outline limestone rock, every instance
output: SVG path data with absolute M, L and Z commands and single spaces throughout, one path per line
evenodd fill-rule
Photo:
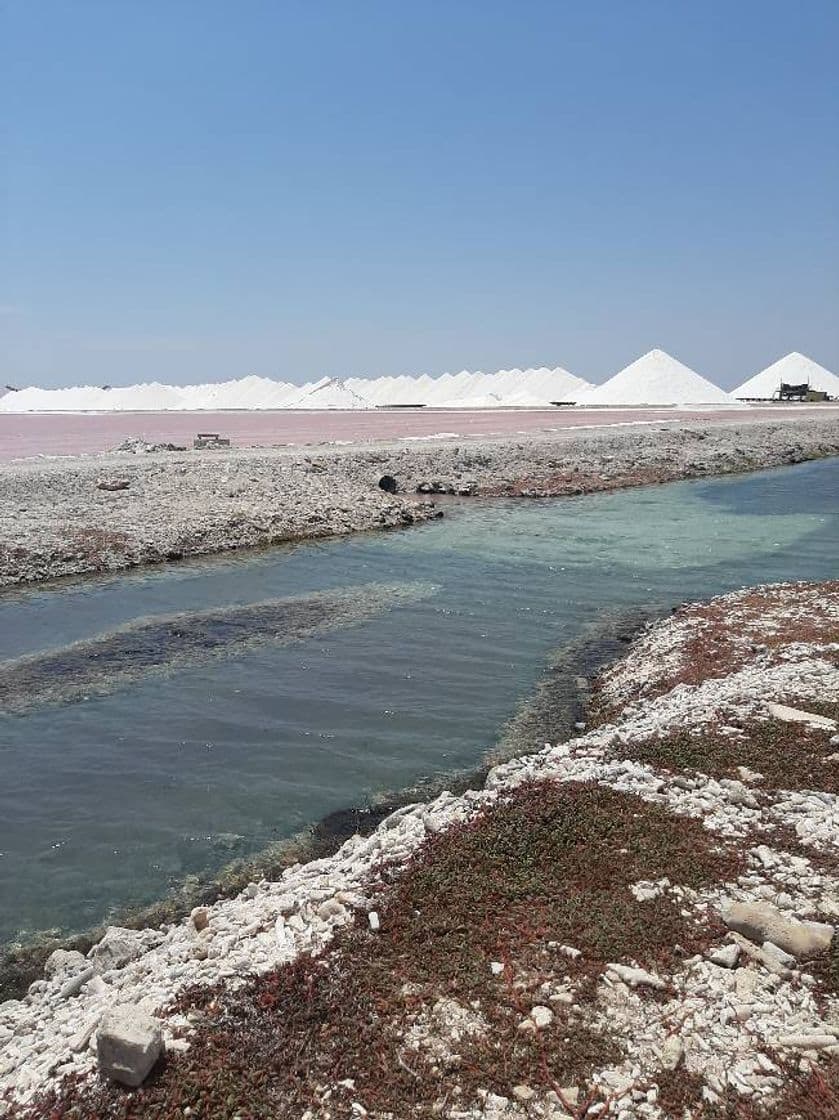
M 767 903 L 733 903 L 724 910 L 722 917 L 726 925 L 759 945 L 769 942 L 796 957 L 824 951 L 829 948 L 834 934 L 834 927 L 826 924 L 790 918 L 775 907 Z
M 146 940 L 139 931 L 115 926 L 110 926 L 101 941 L 97 943 L 89 953 L 89 957 L 99 972 L 105 972 L 111 969 L 119 969 L 146 952 Z
M 548 1026 L 552 1023 L 554 1016 L 553 1010 L 543 1005 L 536 1005 L 531 1009 L 530 1018 L 537 1028 L 543 1028 Z
M 97 1033 L 97 1057 L 99 1070 L 105 1076 L 130 1087 L 137 1087 L 142 1084 L 157 1061 L 163 1049 L 163 1039 L 159 1022 L 152 1016 L 138 1008 L 130 1006 L 121 1006 L 105 1012 Z
M 730 968 L 735 968 L 740 957 L 741 949 L 738 944 L 732 943 L 718 948 L 710 952 L 708 956 L 711 961 L 721 967 Z
M 666 1039 L 662 1048 L 661 1059 L 662 1067 L 666 1070 L 675 1070 L 679 1065 L 682 1059 L 684 1052 L 684 1047 L 680 1038 L 675 1035 L 671 1035 Z
M 837 726 L 836 720 L 816 714 L 775 703 L 768 703 L 767 708 L 769 715 L 785 722 L 800 722 L 816 728 L 831 730 L 836 730 Z
M 95 975 L 95 967 L 89 966 L 79 972 L 71 975 L 64 983 L 59 992 L 59 1000 L 65 1000 L 78 995 L 81 990 Z
M 191 912 L 190 917 L 194 928 L 197 932 L 201 932 L 207 928 L 209 924 L 209 913 L 206 907 L 196 907 Z
M 643 969 L 626 966 L 616 963 L 608 963 L 607 968 L 607 973 L 611 974 L 631 987 L 646 986 L 659 990 L 664 989 L 666 985 L 661 978 Z
M 68 976 L 83 971 L 87 966 L 87 961 L 83 954 L 77 951 L 57 949 L 47 959 L 44 966 L 44 972 L 47 977 Z

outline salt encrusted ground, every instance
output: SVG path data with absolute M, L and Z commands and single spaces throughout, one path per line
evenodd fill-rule
M 580 435 L 568 429 L 547 435 L 458 443 L 447 441 L 301 451 L 276 448 L 96 455 L 0 464 L 0 586 L 106 571 L 229 550 L 365 530 L 400 527 L 438 514 L 424 495 L 446 494 L 538 497 L 575 494 L 771 467 L 839 454 L 839 420 L 799 419 L 757 422 L 739 421 L 594 430 Z M 396 481 L 397 493 L 387 493 L 378 487 L 385 475 Z
M 20 1103 L 7 1106 L 13 1117 L 293 1117 L 308 1120 L 442 1116 L 454 1120 L 611 1116 L 623 1118 L 839 1117 L 839 948 L 791 957 L 731 932 L 722 919 L 730 902 L 768 903 L 792 919 L 834 924 L 839 916 L 839 734 L 839 583 L 755 588 L 687 608 L 650 628 L 599 682 L 591 731 L 493 768 L 483 789 L 400 809 L 369 838 L 351 838 L 334 857 L 289 869 L 278 882 L 262 882 L 170 929 L 112 934 L 90 960 L 63 957 L 23 1001 L 0 1005 L 0 1084 Z M 130 1093 L 97 1083 L 92 1045 L 103 1009 L 125 1001 L 161 1014 L 169 1053 L 144 1089 Z M 800 722 L 771 702 L 821 716 Z

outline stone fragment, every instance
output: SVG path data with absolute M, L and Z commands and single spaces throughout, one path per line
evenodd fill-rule
M 100 490 L 112 492 L 120 491 L 128 489 L 130 484 L 129 480 L 122 478 L 99 478 L 96 483 L 96 488 Z
M 789 969 L 783 965 L 775 954 L 765 951 L 763 947 L 755 944 L 747 938 L 740 934 L 735 932 L 732 936 L 743 952 L 753 960 L 761 964 L 770 972 L 784 979 L 788 979 L 791 974 Z M 737 974 L 738 992 L 741 977 L 752 975 L 740 969 Z
M 756 784 L 761 782 L 765 779 L 763 774 L 746 766 L 739 766 L 736 768 L 742 781 Z
M 134 1006 L 122 1006 L 109 1010 L 103 1017 L 97 1033 L 97 1052 L 98 1068 L 104 1076 L 130 1087 L 137 1087 L 142 1084 L 159 1058 L 163 1048 L 163 1039 L 159 1022 L 149 1014 Z
M 778 960 L 781 965 L 791 968 L 795 966 L 795 957 L 782 949 L 770 941 L 765 941 L 762 946 L 763 951 Z
M 777 908 L 767 903 L 732 903 L 723 911 L 722 918 L 727 926 L 760 945 L 768 941 L 796 957 L 824 951 L 830 947 L 835 927 L 826 924 L 794 919 L 784 914 Z
M 502 962 L 492 961 L 490 964 L 490 970 L 492 975 L 497 976 L 502 974 L 505 966 Z
M 107 930 L 103 938 L 93 947 L 88 955 L 99 972 L 106 972 L 112 969 L 119 969 L 146 952 L 146 942 L 141 932 L 121 927 L 111 926 Z
M 528 1085 L 524 1084 L 520 1084 L 513 1087 L 512 1094 L 516 1099 L 525 1104 L 531 1101 L 535 1095 L 535 1091 Z
M 837 1044 L 834 1035 L 824 1034 L 813 1035 L 801 1034 L 785 1036 L 778 1039 L 776 1045 L 788 1048 L 811 1050 L 823 1049 Z
M 680 1038 L 675 1035 L 671 1035 L 665 1041 L 662 1047 L 661 1056 L 661 1062 L 663 1069 L 672 1071 L 676 1069 L 682 1060 L 684 1053 L 684 1047 Z
M 94 967 L 90 966 L 82 971 L 70 977 L 63 985 L 59 992 L 59 999 L 64 1000 L 71 998 L 77 995 L 85 984 L 94 977 L 96 971 Z
M 768 714 L 774 718 L 787 722 L 800 722 L 805 723 L 812 727 L 835 731 L 837 727 L 837 721 L 827 717 L 775 703 L 767 703 Z
M 559 946 L 559 951 L 572 960 L 576 960 L 582 955 L 580 950 L 574 947 L 563 944 Z
M 753 793 L 739 780 L 721 778 L 719 784 L 726 792 L 730 801 L 734 804 L 741 805 L 754 809 L 759 808 L 759 802 Z
M 68 1044 L 71 1051 L 75 1053 L 83 1051 L 88 1045 L 92 1036 L 96 1030 L 100 1020 L 99 1014 L 92 1018 L 75 1033 L 70 1038 Z
M 194 928 L 197 932 L 201 932 L 209 927 L 209 913 L 206 907 L 196 907 L 191 911 L 190 918 Z
M 554 1014 L 552 1010 L 544 1005 L 536 1005 L 531 1009 L 530 1018 L 537 1028 L 544 1028 L 548 1026 L 553 1022 Z
M 643 969 L 623 965 L 616 963 L 608 963 L 607 972 L 613 975 L 631 987 L 646 986 L 661 990 L 666 986 L 661 978 Z
M 380 919 L 377 911 L 371 910 L 368 914 L 368 921 L 370 929 L 375 932 L 380 929 Z
M 735 943 L 731 943 L 709 952 L 708 956 L 711 961 L 719 966 L 731 969 L 736 967 L 741 953 L 741 947 Z
M 44 966 L 44 972 L 47 977 L 70 975 L 84 970 L 87 966 L 87 961 L 83 954 L 77 951 L 57 949 L 47 959 Z

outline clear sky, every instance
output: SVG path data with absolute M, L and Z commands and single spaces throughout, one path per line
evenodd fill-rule
M 0 0 L 3 146 L 0 382 L 49 384 L 212 381 L 256 372 L 299 382 L 314 377 L 556 364 L 598 381 L 651 347 L 660 346 L 728 388 L 793 348 L 839 372 L 839 5 L 838 0 L 335 0 Z

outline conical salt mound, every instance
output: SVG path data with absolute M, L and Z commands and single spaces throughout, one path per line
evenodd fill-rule
M 617 406 L 734 404 L 731 396 L 662 350 L 655 349 L 645 354 L 616 374 L 612 378 L 578 397 L 578 405 L 612 405 Z
M 339 378 L 324 378 L 312 384 L 303 386 L 298 396 L 283 406 L 292 409 L 324 409 L 357 410 L 371 408 L 370 403 L 345 385 Z
M 769 399 L 779 390 L 781 383 L 796 385 L 807 383 L 811 389 L 826 392 L 832 397 L 839 397 L 839 377 L 829 371 L 808 357 L 798 352 L 792 352 L 769 366 L 732 391 L 732 397 L 744 399 Z

